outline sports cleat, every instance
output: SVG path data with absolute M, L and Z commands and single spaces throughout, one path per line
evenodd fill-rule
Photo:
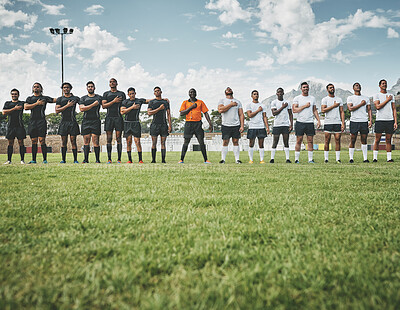
M 25 161 L 23 160 L 21 160 L 21 164 L 25 164 Z
M 74 163 L 75 164 L 79 164 L 79 161 L 75 160 Z
M 336 162 L 337 164 L 341 164 L 341 160 L 337 160 Z
M 139 164 L 143 164 L 145 163 L 141 160 L 140 159 Z
M 328 163 L 328 160 L 324 160 L 325 163 Z
M 162 163 L 166 163 L 165 159 L 164 161 L 163 159 Z
M 85 164 L 90 163 L 84 160 L 83 162 L 82 160 L 82 164 Z
M 46 164 L 49 162 L 47 160 L 42 160 L 44 161 L 41 163 Z
M 369 160 L 367 159 L 362 162 L 366 163 L 369 163 Z
M 259 162 L 261 163 L 259 164 L 265 164 L 265 161 L 263 160 Z
M 98 163 L 98 164 L 102 162 L 98 161 L 97 161 L 94 163 Z
M 203 163 L 206 164 L 210 164 L 212 163 L 208 160 L 207 160 Z
M 107 164 L 112 164 L 112 162 L 113 161 L 109 160 L 108 159 Z
M 121 164 L 121 160 L 117 160 L 117 164 Z
M 354 163 L 354 160 L 352 159 L 350 159 L 349 163 Z
M 225 164 L 225 160 L 222 160 L 218 163 L 222 164 Z
M 183 160 L 179 160 L 178 164 L 184 164 L 184 161 Z
M 315 164 L 314 160 L 311 160 L 307 163 L 311 164 Z
M 251 159 L 249 162 L 249 164 L 253 164 L 254 163 Z
M 62 161 L 61 159 L 60 164 L 65 164 L 67 162 L 63 160 Z
M 389 163 L 393 163 L 395 161 L 392 159 L 386 161 Z
M 274 159 L 272 159 L 271 158 L 270 163 L 274 163 Z
M 373 159 L 373 163 L 377 163 L 378 162 L 377 159 Z
M 32 159 L 29 163 L 28 161 L 28 164 L 36 164 L 37 162 L 33 160 Z
M 12 164 L 11 163 L 11 161 L 7 161 L 3 164 L 6 165 Z
M 239 159 L 238 161 L 237 159 L 236 164 L 242 164 L 242 163 Z
M 132 161 L 128 160 L 130 161 L 127 161 L 127 164 L 132 164 Z
M 156 163 L 156 161 L 151 161 L 151 163 Z
M 288 159 L 287 158 L 286 163 L 293 163 Z
M 300 163 L 299 160 L 295 160 L 295 164 L 299 164 Z

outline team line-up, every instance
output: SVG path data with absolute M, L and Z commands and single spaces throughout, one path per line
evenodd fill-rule
M 67 143 L 69 135 L 75 164 L 78 163 L 76 138 L 80 133 L 84 139 L 84 163 L 89 163 L 90 143 L 93 142 L 96 163 L 100 163 L 100 154 L 99 137 L 101 133 L 100 107 L 107 110 L 104 126 L 106 132 L 108 163 L 112 163 L 112 135 L 114 130 L 117 143 L 118 163 L 121 163 L 122 147 L 122 131 L 127 143 L 128 163 L 132 163 L 132 140 L 136 144 L 139 163 L 143 163 L 141 141 L 141 128 L 139 114 L 142 105 L 147 104 L 147 114 L 153 117 L 150 129 L 150 135 L 152 139 L 152 163 L 156 163 L 157 143 L 158 135 L 161 141 L 161 160 L 165 164 L 166 154 L 166 140 L 172 128 L 169 99 L 163 98 L 161 88 L 156 86 L 154 90 L 155 99 L 136 98 L 136 90 L 132 87 L 127 90 L 128 99 L 125 93 L 117 89 L 118 82 L 112 77 L 109 81 L 110 89 L 101 96 L 95 93 L 95 85 L 92 81 L 86 82 L 87 94 L 80 98 L 71 94 L 72 86 L 68 81 L 62 84 L 63 97 L 53 98 L 43 95 L 43 87 L 39 82 L 34 83 L 32 89 L 33 95 L 28 97 L 25 102 L 19 100 L 19 91 L 15 89 L 11 90 L 11 100 L 4 103 L 3 114 L 8 116 L 6 136 L 8 140 L 8 161 L 4 164 L 11 164 L 14 141 L 16 137 L 20 147 L 21 164 L 24 164 L 26 132 L 22 120 L 23 109 L 31 111 L 28 129 L 32 144 L 32 160 L 28 163 L 35 164 L 38 150 L 38 141 L 41 145 L 43 163 L 47 163 L 47 148 L 46 144 L 47 124 L 45 117 L 46 104 L 56 103 L 55 111 L 62 115 L 58 131 L 62 141 L 61 153 L 62 157 L 61 163 L 66 163 Z M 294 127 L 297 140 L 295 148 L 295 163 L 299 163 L 301 146 L 303 142 L 303 135 L 307 135 L 308 163 L 314 163 L 313 156 L 314 116 L 317 122 L 317 128 L 321 126 L 315 98 L 309 94 L 309 85 L 305 81 L 301 85 L 301 95 L 295 97 L 291 103 L 284 99 L 284 88 L 278 88 L 276 92 L 277 98 L 271 102 L 271 108 L 274 119 L 272 134 L 273 140 L 270 163 L 274 163 L 276 148 L 281 134 L 283 139 L 286 163 L 291 163 L 289 156 L 289 134 L 293 128 L 293 113 L 297 113 L 297 119 Z M 235 162 L 240 164 L 239 140 L 244 129 L 244 112 L 241 102 L 234 97 L 232 89 L 228 86 L 225 90 L 225 97 L 218 102 L 218 111 L 222 116 L 222 139 L 221 164 L 225 163 L 229 142 L 232 139 Z M 194 134 L 198 140 L 205 164 L 211 164 L 207 156 L 201 119 L 203 114 L 209 125 L 209 131 L 213 132 L 213 127 L 206 104 L 197 98 L 196 90 L 192 88 L 189 92 L 189 99 L 183 102 L 179 111 L 181 116 L 185 116 L 184 139 L 179 163 L 183 164 L 190 141 Z M 373 150 L 373 161 L 377 162 L 379 144 L 382 134 L 386 135 L 387 162 L 393 162 L 391 155 L 391 144 L 392 136 L 397 127 L 397 117 L 394 96 L 387 92 L 387 81 L 382 79 L 379 83 L 380 92 L 373 96 L 373 102 L 376 108 L 375 139 Z M 361 146 L 364 162 L 369 162 L 367 155 L 367 138 L 369 130 L 372 126 L 372 114 L 369 97 L 361 95 L 361 83 L 353 83 L 354 94 L 347 98 L 347 107 L 351 113 L 350 124 L 351 141 L 349 147 L 350 164 L 354 162 L 353 158 L 358 132 L 361 137 Z M 342 98 L 335 96 L 335 86 L 329 83 L 326 87 L 328 95 L 321 100 L 321 112 L 325 113 L 324 130 L 325 134 L 324 161 L 329 162 L 329 145 L 332 133 L 334 137 L 336 162 L 340 163 L 341 135 L 345 128 L 345 121 Z M 252 100 L 246 107 L 247 115 L 250 119 L 247 134 L 249 141 L 249 163 L 253 164 L 254 143 L 258 138 L 260 163 L 264 164 L 264 138 L 270 133 L 265 105 L 259 102 L 259 93 L 254 89 L 251 93 Z M 81 130 L 75 117 L 77 103 L 81 112 L 84 112 Z

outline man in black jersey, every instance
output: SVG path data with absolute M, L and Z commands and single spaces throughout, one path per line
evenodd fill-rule
M 112 146 L 112 133 L 114 129 L 116 135 L 118 158 L 118 163 L 121 163 L 122 146 L 122 142 L 121 135 L 124 128 L 123 118 L 120 112 L 120 108 L 122 101 L 126 99 L 125 93 L 116 89 L 118 84 L 116 78 L 111 78 L 109 82 L 110 91 L 104 92 L 102 102 L 102 107 L 107 110 L 107 114 L 105 120 L 105 124 L 104 128 L 106 132 L 107 136 L 107 143 L 108 163 L 111 164 L 112 162 L 111 158 Z
M 152 138 L 152 163 L 156 163 L 156 148 L 158 135 L 162 136 L 161 137 L 161 145 L 162 163 L 166 163 L 165 159 L 166 155 L 166 149 L 165 142 L 167 137 L 172 129 L 171 117 L 170 110 L 170 106 L 169 102 L 161 97 L 162 92 L 160 87 L 156 86 L 154 89 L 154 94 L 156 98 L 150 101 L 148 107 L 147 111 L 149 116 L 153 115 L 153 119 L 150 128 L 150 134 Z M 168 119 L 168 125 L 166 124 Z
M 36 159 L 38 148 L 38 140 L 41 145 L 41 149 L 43 157 L 43 163 L 47 165 L 47 147 L 45 138 L 47 133 L 47 124 L 45 116 L 45 112 L 47 103 L 52 103 L 56 102 L 56 98 L 53 98 L 43 95 L 43 88 L 41 84 L 37 82 L 35 82 L 32 87 L 33 95 L 27 98 L 24 105 L 24 110 L 31 110 L 31 115 L 28 127 L 28 133 L 30 136 L 32 143 L 32 159 L 28 164 L 36 164 Z
M 96 159 L 96 163 L 100 163 L 100 152 L 99 139 L 101 132 L 101 124 L 99 111 L 102 100 L 101 96 L 95 93 L 95 86 L 94 82 L 90 81 L 86 83 L 88 94 L 80 98 L 79 107 L 81 112 L 84 112 L 81 129 L 81 133 L 84 139 L 84 159 L 83 163 L 89 163 L 90 142 L 91 138 L 93 142 L 95 155 Z
M 141 135 L 141 126 L 139 121 L 139 117 L 140 109 L 142 104 L 147 104 L 146 99 L 140 99 L 135 97 L 136 93 L 134 88 L 130 87 L 127 92 L 130 99 L 123 100 L 121 108 L 121 114 L 125 115 L 124 124 L 124 136 L 126 139 L 127 145 L 128 163 L 132 163 L 132 158 L 131 154 L 132 146 L 132 134 L 134 137 L 134 139 L 138 153 L 139 163 L 143 163 L 142 156 L 142 149 L 140 141 Z
M 19 91 L 16 89 L 11 89 L 11 96 L 12 100 L 5 102 L 3 109 L 3 115 L 8 115 L 8 120 L 6 134 L 6 138 L 8 141 L 8 146 L 7 151 L 8 159 L 5 164 L 11 164 L 11 162 L 13 151 L 14 139 L 17 138 L 18 139 L 20 155 L 21 160 L 21 164 L 25 164 L 24 159 L 25 150 L 24 143 L 24 139 L 26 138 L 26 134 L 22 119 L 23 110 L 24 106 L 24 102 L 18 100 L 19 98 Z
M 64 96 L 57 98 L 55 111 L 62 114 L 62 119 L 59 126 L 58 133 L 61 137 L 62 141 L 61 153 L 62 151 L 62 159 L 60 163 L 66 163 L 67 144 L 68 140 L 68 135 L 70 135 L 70 140 L 74 159 L 74 163 L 79 163 L 77 159 L 77 149 L 76 138 L 80 133 L 79 126 L 75 117 L 76 113 L 76 105 L 80 101 L 79 97 L 75 96 L 71 93 L 72 86 L 69 82 L 64 82 L 61 87 L 64 94 Z

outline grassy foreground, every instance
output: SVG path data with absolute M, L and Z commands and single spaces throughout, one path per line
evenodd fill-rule
M 241 154 L 244 165 L 234 165 L 232 153 L 228 157 L 229 164 L 218 165 L 219 153 L 210 153 L 212 165 L 203 165 L 200 153 L 188 152 L 185 165 L 178 165 L 179 153 L 167 153 L 167 164 L 59 165 L 60 154 L 50 154 L 50 165 L 20 166 L 17 154 L 12 158 L 16 164 L 0 167 L 0 308 L 80 309 L 84 308 L 109 309 L 263 309 L 268 308 L 287 309 L 364 308 L 399 309 L 400 302 L 400 151 L 393 154 L 394 164 L 387 164 L 384 152 L 380 152 L 379 163 L 362 164 L 360 152 L 356 152 L 356 164 L 336 164 L 331 151 L 332 163 L 323 164 L 323 152 L 315 152 L 316 165 L 305 164 L 307 153 L 302 151 L 301 165 L 284 164 L 283 152 L 277 152 L 276 164 L 248 165 L 246 152 Z M 348 162 L 348 152 L 342 152 L 342 162 Z M 6 155 L 0 155 L 1 164 L 6 160 Z M 150 154 L 145 154 L 145 162 L 149 162 Z

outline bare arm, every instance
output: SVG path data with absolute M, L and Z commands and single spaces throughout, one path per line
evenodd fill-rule
M 263 109 L 260 105 L 257 110 L 253 112 L 251 110 L 247 110 L 247 114 L 249 118 L 253 118 L 254 117 L 259 113 L 263 111 Z
M 4 114 L 2 115 L 6 115 L 10 114 L 15 111 L 23 109 L 23 106 L 19 105 L 16 105 L 15 107 L 8 109 L 3 109 L 2 113 Z
M 300 107 L 299 106 L 298 104 L 293 104 L 293 105 L 292 109 L 294 113 L 298 113 L 311 106 L 310 102 L 308 102 L 308 103 Z
M 168 132 L 171 133 L 172 129 L 172 125 L 171 116 L 170 109 L 169 109 L 166 111 L 167 113 L 168 129 Z
M 193 103 L 190 107 L 184 110 L 180 111 L 180 115 L 183 116 L 188 114 L 189 112 L 197 107 L 197 104 L 195 103 Z
M 268 119 L 266 113 L 267 112 L 263 112 L 263 121 L 265 126 L 267 130 L 267 134 L 271 133 L 270 132 L 268 121 Z
M 398 125 L 397 124 L 397 113 L 396 109 L 395 102 L 392 102 L 392 108 L 394 120 L 394 130 L 397 130 Z
M 367 109 L 369 120 L 369 126 L 367 127 L 371 128 L 372 126 L 372 110 L 370 105 L 367 105 Z
M 292 109 L 288 109 L 289 117 L 290 121 L 290 125 L 289 130 L 290 132 L 293 128 L 293 116 Z
M 132 106 L 128 108 L 124 106 L 121 106 L 120 111 L 121 114 L 123 115 L 130 112 L 131 111 L 135 109 L 139 109 L 140 107 L 140 105 L 138 104 L 133 104 Z
M 231 108 L 238 105 L 237 104 L 237 103 L 233 101 L 231 101 L 231 103 L 225 106 L 222 104 L 218 105 L 218 112 L 220 113 L 224 113 L 226 112 Z
M 244 116 L 243 109 L 241 108 L 238 109 L 240 123 L 240 127 L 239 130 L 241 134 L 244 130 Z
M 164 104 L 161 104 L 159 108 L 158 106 L 158 108 L 153 110 L 154 109 L 148 108 L 147 111 L 149 116 L 153 115 L 164 109 L 165 109 L 165 108 Z
M 335 101 L 333 105 L 329 107 L 326 105 L 321 105 L 321 112 L 324 113 L 328 112 L 337 107 L 340 106 L 340 103 L 338 103 Z
M 106 101 L 108 100 L 102 100 L 102 108 L 106 109 L 110 107 L 115 103 L 118 103 L 122 101 L 122 98 L 119 96 L 115 97 L 112 101 L 108 102 Z
M 88 111 L 94 107 L 99 105 L 100 104 L 98 100 L 95 101 L 91 104 L 87 106 L 83 105 L 85 104 L 81 104 L 80 103 L 79 108 L 81 112 L 85 112 Z
M 318 111 L 315 105 L 313 107 L 313 113 L 315 117 L 317 120 L 317 128 L 320 128 L 321 126 L 319 115 Z
M 209 124 L 209 128 L 210 132 L 213 132 L 213 126 L 209 115 L 208 112 L 205 112 L 204 115 L 206 119 Z
M 393 99 L 394 98 L 390 95 L 391 96 L 386 96 L 386 100 L 381 103 L 380 100 L 375 100 L 374 103 L 375 106 L 377 110 L 378 110 L 382 109 L 385 105 Z
M 339 108 L 341 121 L 342 125 L 341 126 L 341 131 L 343 132 L 345 129 L 345 116 L 343 106 L 340 106 Z
M 75 103 L 75 101 L 71 100 L 69 100 L 67 104 L 63 106 L 57 105 L 56 104 L 55 111 L 57 114 L 64 111 L 65 110 L 70 107 L 74 105 Z
M 366 105 L 366 101 L 364 100 L 362 100 L 361 103 L 355 106 L 354 107 L 352 103 L 348 103 L 349 112 L 350 111 L 352 112 L 357 110 L 363 106 Z
M 273 116 L 279 115 L 282 111 L 284 109 L 288 106 L 288 102 L 287 104 L 286 102 L 282 104 L 281 108 L 278 109 L 274 108 L 270 111 L 272 111 Z
M 44 100 L 42 100 L 38 99 L 36 102 L 31 104 L 27 103 L 24 104 L 24 109 L 27 110 L 31 110 L 35 108 L 36 106 L 40 105 L 44 105 Z

